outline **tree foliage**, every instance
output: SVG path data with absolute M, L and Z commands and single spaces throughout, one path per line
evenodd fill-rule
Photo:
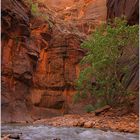
M 122 55 L 122 51 L 126 46 L 129 47 L 129 46 L 134 47 L 138 47 L 138 36 L 139 32 L 138 25 L 129 26 L 126 21 L 119 18 L 116 18 L 113 23 L 103 24 L 93 32 L 93 33 L 88 40 L 84 42 L 81 46 L 82 48 L 87 50 L 87 52 L 86 56 L 82 58 L 81 65 L 81 71 L 78 79 L 76 83 L 78 92 L 75 96 L 76 101 L 80 97 L 84 98 L 87 97 L 91 97 L 95 100 L 97 104 L 101 104 L 105 101 L 105 104 L 114 105 L 120 103 L 122 99 L 126 99 L 129 93 L 129 92 L 124 86 L 121 82 L 119 78 L 118 79 L 117 71 L 120 70 L 125 71 L 123 72 L 127 74 L 128 70 L 129 70 L 127 65 L 126 63 L 123 67 L 121 66 L 120 68 L 118 61 L 121 57 Z M 92 83 L 92 78 L 95 77 L 96 81 L 93 85 Z M 134 59 L 138 62 L 138 58 L 135 55 Z

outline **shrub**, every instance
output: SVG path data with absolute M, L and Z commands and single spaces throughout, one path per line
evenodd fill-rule
M 85 110 L 88 114 L 89 113 L 95 110 L 95 107 L 94 109 L 93 105 L 90 104 L 85 106 Z
M 53 27 L 53 23 L 51 21 L 49 17 L 45 12 L 45 14 L 40 12 L 38 5 L 38 2 L 36 2 L 36 3 L 31 0 L 26 0 L 26 2 L 29 6 L 30 4 L 31 11 L 31 15 L 32 15 L 36 17 L 40 17 L 46 21 L 47 21 L 50 27 Z
M 38 7 L 38 3 L 32 3 L 31 6 L 31 11 L 32 15 L 36 16 L 40 16 L 39 8 Z
M 95 30 L 88 40 L 87 40 L 80 46 L 83 48 L 87 50 L 87 52 L 86 56 L 82 58 L 81 65 L 81 71 L 78 79 L 76 82 L 78 92 L 79 96 L 76 97 L 80 97 L 84 94 L 82 93 L 89 95 L 94 98 L 95 98 L 97 103 L 100 99 L 102 103 L 103 101 L 107 102 L 105 104 L 113 105 L 117 105 L 122 103 L 124 100 L 127 101 L 127 97 L 129 92 L 124 86 L 121 82 L 119 78 L 117 72 L 119 71 L 123 71 L 125 75 L 129 72 L 129 68 L 128 64 L 123 65 L 125 66 L 120 66 L 118 62 L 122 55 L 123 48 L 124 50 L 127 45 L 127 47 L 131 46 L 132 47 L 138 47 L 138 35 L 139 31 L 138 29 L 138 25 L 129 26 L 126 21 L 119 18 L 116 18 L 113 23 L 106 24 L 102 24 L 100 27 Z M 91 83 L 93 77 L 97 78 L 96 79 L 94 84 Z M 136 57 L 136 54 L 134 58 L 136 63 L 138 60 L 137 56 Z M 123 101 L 121 100 L 124 99 Z

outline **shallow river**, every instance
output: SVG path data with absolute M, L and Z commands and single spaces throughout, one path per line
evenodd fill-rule
M 55 127 L 39 125 L 35 125 L 29 126 L 31 125 L 26 126 L 20 125 L 2 125 L 1 130 L 3 135 L 4 134 L 18 134 L 22 133 L 20 138 L 22 139 L 20 140 L 139 140 L 138 135 L 134 134 L 125 133 L 111 132 L 110 131 L 106 132 L 99 130 L 93 129 L 89 129 L 74 127 L 69 128 L 67 127 Z

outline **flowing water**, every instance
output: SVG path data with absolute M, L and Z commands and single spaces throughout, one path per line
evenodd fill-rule
M 94 129 L 90 129 L 74 127 L 69 127 L 71 128 L 65 127 L 56 127 L 41 125 L 19 125 L 15 124 L 17 125 L 2 125 L 1 130 L 2 134 L 12 134 L 14 135 L 21 134 L 21 140 L 138 140 L 139 138 L 140 137 L 136 134 L 125 133 L 113 132 L 109 131 L 105 132 L 100 130 Z

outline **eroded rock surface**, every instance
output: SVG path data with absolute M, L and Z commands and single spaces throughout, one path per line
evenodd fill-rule
M 139 0 L 107 0 L 107 5 L 108 9 L 107 14 L 108 12 L 108 18 L 121 17 L 122 15 L 126 17 L 128 21 L 128 23 L 133 25 L 134 24 L 138 24 L 139 22 Z
M 105 1 L 101 2 L 93 1 L 46 1 L 38 1 L 40 11 L 43 15 L 42 17 L 38 16 L 32 16 L 29 5 L 23 1 L 11 0 L 2 1 L 2 122 L 21 122 L 32 121 L 37 119 L 59 115 L 62 115 L 69 112 L 72 108 L 72 96 L 76 93 L 74 83 L 79 73 L 79 62 L 85 53 L 84 51 L 80 49 L 80 45 L 86 37 L 86 34 L 91 30 L 88 21 L 93 22 L 92 24 L 95 26 L 106 17 L 105 11 L 106 11 Z M 78 2 L 80 3 L 80 7 L 77 7 Z M 101 12 L 103 8 L 104 13 Z M 97 7 L 97 9 L 93 8 Z
M 134 48 L 130 46 L 128 46 L 124 48 L 123 52 L 122 57 L 119 63 L 121 63 L 118 65 L 122 66 L 127 64 L 128 66 L 129 71 L 128 74 L 120 73 L 119 72 L 119 76 L 121 80 L 127 89 L 136 94 L 134 101 L 134 106 L 133 110 L 137 113 L 139 112 L 139 99 L 138 95 L 139 89 L 139 59 L 138 61 L 139 53 L 138 48 Z M 128 24 L 133 25 L 138 24 L 139 22 L 139 1 L 137 0 L 107 0 L 107 8 L 108 6 L 107 13 L 107 19 L 113 19 L 114 17 L 118 17 L 125 16 L 128 21 Z
M 29 36 L 30 36 L 29 19 L 29 11 L 26 6 L 22 3 L 17 1 L 9 0 L 4 0 L 6 1 L 2 1 L 2 53 L 2 120 L 7 122 L 14 121 L 31 120 L 29 113 L 30 106 L 28 101 L 27 96 L 29 93 L 29 88 L 31 84 L 32 81 L 33 65 L 27 53 L 30 49 L 27 44 Z

